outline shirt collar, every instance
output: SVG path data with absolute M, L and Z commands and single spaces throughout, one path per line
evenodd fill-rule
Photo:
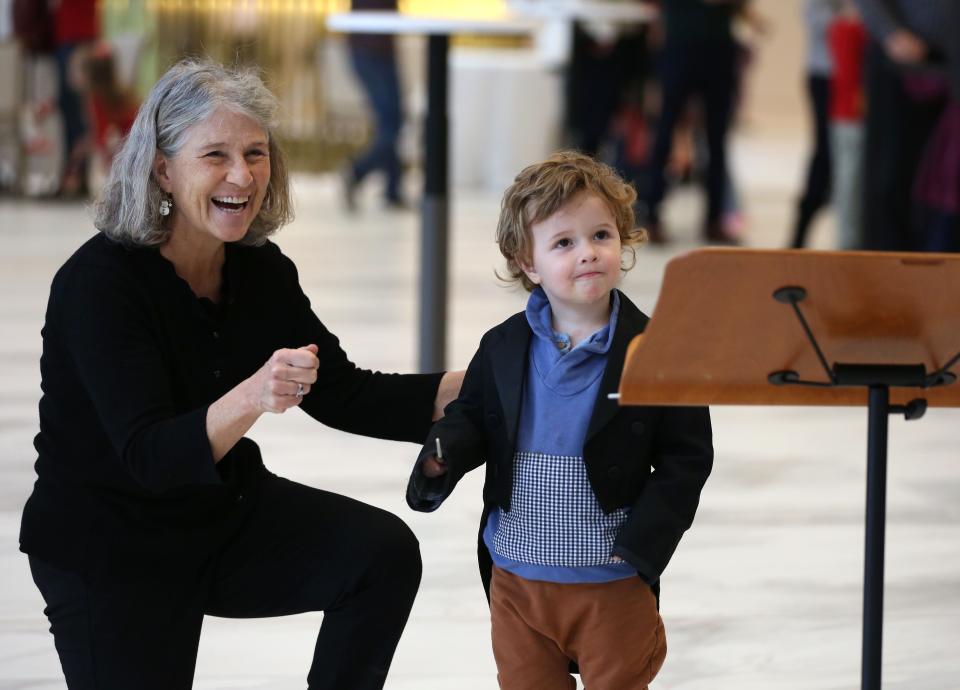
M 610 318 L 607 324 L 579 343 L 575 348 L 571 346 L 571 340 L 568 334 L 554 331 L 552 327 L 552 311 L 549 300 L 541 287 L 537 285 L 531 293 L 527 303 L 525 312 L 528 323 L 535 335 L 552 343 L 561 356 L 575 350 L 583 350 L 603 354 L 609 351 L 615 331 L 620 309 L 619 290 L 611 290 L 611 309 Z

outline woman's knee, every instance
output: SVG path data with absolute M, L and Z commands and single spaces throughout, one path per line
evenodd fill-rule
M 422 562 L 418 539 L 402 519 L 391 513 L 384 511 L 381 527 L 378 531 L 379 538 L 376 557 L 381 572 L 399 585 L 409 585 L 415 592 L 419 584 L 422 572 Z

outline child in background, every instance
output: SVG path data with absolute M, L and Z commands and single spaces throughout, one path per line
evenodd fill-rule
M 564 152 L 524 169 L 505 193 L 497 233 L 498 244 L 507 261 L 508 278 L 531 292 L 526 309 L 486 333 L 467 371 L 460 397 L 446 408 L 444 418 L 434 425 L 411 475 L 406 500 L 414 510 L 435 511 L 467 472 L 486 464 L 479 549 L 481 575 L 490 601 L 493 649 L 502 690 L 575 688 L 570 662 L 576 663 L 589 690 L 643 690 L 659 671 L 666 654 L 664 627 L 658 611 L 658 580 L 693 518 L 713 459 L 710 419 L 706 407 L 621 407 L 607 395 L 617 390 L 628 344 L 649 321 L 617 287 L 645 233 L 634 228 L 634 191 L 610 168 L 580 153 Z
M 865 104 L 863 81 L 863 61 L 868 37 L 853 0 L 843 0 L 828 29 L 828 41 L 833 69 L 830 84 L 830 143 L 832 162 L 833 200 L 838 232 L 838 245 L 840 249 L 858 249 L 863 247 L 864 241 L 861 226 L 861 186 L 863 159 L 864 116 Z
M 139 104 L 129 91 L 121 86 L 116 75 L 115 59 L 110 45 L 105 42 L 100 42 L 94 46 L 87 60 L 86 69 L 89 119 L 92 131 L 92 148 L 90 180 L 91 191 L 98 192 L 110 170 L 114 154 L 129 131 L 136 116 Z

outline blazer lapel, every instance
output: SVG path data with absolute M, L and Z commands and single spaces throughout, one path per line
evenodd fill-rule
M 620 407 L 618 401 L 609 399 L 608 394 L 617 392 L 624 364 L 626 351 L 630 342 L 634 336 L 642 332 L 648 319 L 621 291 L 620 296 L 620 311 L 614 336 L 608 355 L 607 362 L 587 432 L 585 443 L 603 428 L 617 413 Z
M 496 389 L 502 406 L 504 428 L 511 443 L 515 441 L 520 409 L 522 386 L 527 363 L 531 331 L 526 321 L 525 315 L 522 313 L 517 315 L 505 325 L 503 337 L 491 350 L 490 356 Z

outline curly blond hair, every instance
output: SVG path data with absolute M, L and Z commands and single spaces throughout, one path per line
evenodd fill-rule
M 496 241 L 506 261 L 507 276 L 497 275 L 503 282 L 520 284 L 529 292 L 536 287 L 525 274 L 521 265 L 530 263 L 532 256 L 531 226 L 551 216 L 578 195 L 585 192 L 596 195 L 607 204 L 616 224 L 624 254 L 630 259 L 622 264 L 622 270 L 626 271 L 633 267 L 635 260 L 635 248 L 646 241 L 646 231 L 636 227 L 633 206 L 636 199 L 636 191 L 610 167 L 584 154 L 574 151 L 559 151 L 543 161 L 526 167 L 516 177 L 513 183 L 504 193 L 496 234 Z

